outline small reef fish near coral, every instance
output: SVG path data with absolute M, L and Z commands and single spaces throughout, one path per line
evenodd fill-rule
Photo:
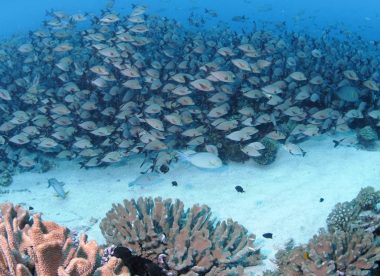
M 230 14 L 228 23 L 219 18 L 224 14 L 218 5 L 207 7 L 190 6 L 185 22 L 178 20 L 140 3 L 129 5 L 116 0 L 107 0 L 104 8 L 94 12 L 71 13 L 49 8 L 39 27 L 0 40 L 0 196 L 5 195 L 0 206 L 0 276 L 26 275 L 59 276 L 77 275 L 218 276 L 244 276 L 261 266 L 259 275 L 274 276 L 327 275 L 380 275 L 380 191 L 371 186 L 362 188 L 355 199 L 337 203 L 326 219 L 325 226 L 306 243 L 298 244 L 292 239 L 280 246 L 275 244 L 278 231 L 267 229 L 256 236 L 244 226 L 246 217 L 219 219 L 220 209 L 212 213 L 210 206 L 200 203 L 185 207 L 183 200 L 148 196 L 133 198 L 135 190 L 153 190 L 156 185 L 167 185 L 171 190 L 180 191 L 191 186 L 175 169 L 224 177 L 231 174 L 229 164 L 240 163 L 268 173 L 279 155 L 299 161 L 293 171 L 278 177 L 293 180 L 292 175 L 303 161 L 308 165 L 314 152 L 304 144 L 329 136 L 332 151 L 347 147 L 378 154 L 380 147 L 380 41 L 367 39 L 337 23 L 317 30 L 319 35 L 295 28 L 306 18 L 303 11 L 292 17 L 295 29 L 289 27 L 286 20 L 278 22 L 259 22 L 248 13 Z M 112 174 L 112 169 L 129 164 L 137 161 L 140 170 L 138 175 L 128 181 L 119 193 L 132 192 L 123 202 L 113 204 L 102 219 L 91 217 L 91 226 L 98 224 L 105 243 L 89 241 L 85 233 L 90 227 L 77 230 L 42 218 L 45 213 L 27 205 L 33 196 L 27 187 L 18 191 L 1 189 L 13 185 L 13 177 L 28 172 L 36 175 L 47 173 L 59 164 L 74 164 L 85 172 L 110 169 L 106 176 Z M 48 178 L 41 193 L 56 194 L 55 204 L 71 213 L 70 191 L 77 192 L 68 169 L 66 174 Z M 255 186 L 256 174 L 248 175 L 253 179 L 242 179 L 238 174 L 229 188 L 237 200 L 248 202 L 251 191 L 260 195 L 260 187 Z M 266 251 L 261 249 L 264 243 L 273 243 L 277 253 L 271 261 L 276 267 L 266 270 Z M 321 190 L 319 196 L 309 200 L 322 208 L 334 201 Z M 26 192 L 25 201 L 10 203 L 5 196 L 17 192 Z M 256 5 L 255 13 L 279 12 L 276 5 Z M 98 192 L 107 197 L 109 184 L 105 178 L 104 191 L 82 191 L 86 197 Z M 277 199 L 264 196 L 251 204 L 259 207 L 264 200 L 273 201 Z M 243 0 L 243 4 L 251 7 L 253 0 Z M 161 0 L 162 7 L 175 0 Z M 209 192 L 205 184 L 198 193 Z M 282 187 L 279 193 L 293 193 Z M 327 151 L 323 162 L 330 162 Z M 244 27 L 236 31 L 234 23 Z M 194 192 L 185 195 L 194 200 Z M 366 24 L 373 19 L 366 15 Z M 176 6 L 178 12 L 185 8 Z

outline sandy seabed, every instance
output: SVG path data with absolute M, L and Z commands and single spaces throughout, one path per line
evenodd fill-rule
M 271 166 L 262 167 L 250 161 L 243 164 L 231 163 L 216 170 L 202 170 L 184 162 L 172 165 L 170 171 L 161 178 L 159 182 L 143 186 L 127 186 L 140 175 L 142 158 L 136 158 L 122 164 L 118 164 L 105 168 L 98 168 L 86 170 L 73 162 L 61 162 L 49 172 L 41 174 L 29 172 L 16 175 L 13 184 L 9 187 L 10 193 L 0 195 L 0 201 L 10 201 L 14 203 L 22 203 L 42 213 L 45 220 L 52 220 L 73 229 L 86 229 L 90 239 L 95 239 L 101 244 L 105 242 L 99 227 L 99 223 L 113 203 L 121 202 L 126 198 L 130 199 L 142 196 L 180 198 L 187 208 L 196 203 L 209 205 L 214 215 L 219 219 L 232 218 L 242 224 L 257 236 L 257 245 L 261 247 L 262 253 L 267 256 L 263 266 L 247 269 L 247 274 L 260 275 L 262 270 L 276 268 L 272 261 L 277 250 L 282 248 L 285 242 L 292 238 L 298 243 L 305 243 L 324 226 L 326 218 L 336 203 L 353 199 L 362 187 L 370 185 L 380 190 L 380 155 L 378 151 L 369 151 L 359 150 L 353 147 L 333 147 L 333 138 L 326 135 L 306 141 L 299 145 L 307 152 L 305 157 L 293 156 L 281 148 L 275 162 Z M 66 199 L 57 198 L 53 189 L 47 187 L 47 180 L 53 177 L 66 183 L 64 189 L 69 192 Z M 246 193 L 236 193 L 234 186 L 239 185 L 245 189 Z M 264 239 L 262 233 L 273 232 L 273 239 Z M 178 187 L 172 187 L 171 181 L 178 181 Z

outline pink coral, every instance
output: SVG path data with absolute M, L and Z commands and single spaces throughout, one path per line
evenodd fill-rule
M 14 206 L 10 204 L 2 204 L 0 207 L 2 211 L 2 217 L 0 221 L 0 275 L 21 275 L 30 276 L 34 274 L 46 276 L 73 276 L 77 275 L 86 276 L 93 275 L 100 257 L 100 250 L 95 241 L 87 242 L 87 238 L 84 234 L 80 238 L 78 246 L 75 246 L 69 235 L 68 229 L 53 222 L 42 221 L 41 217 L 37 214 L 33 216 L 33 222 L 30 221 L 28 212 L 23 209 L 19 206 Z M 104 270 L 99 270 L 97 275 L 111 275 L 105 267 Z M 128 271 L 126 267 L 121 268 L 117 269 L 124 272 Z M 106 266 L 112 271 L 110 265 Z

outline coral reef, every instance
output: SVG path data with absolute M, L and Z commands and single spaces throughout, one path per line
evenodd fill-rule
M 374 190 L 374 188 L 369 186 L 361 189 L 356 198 L 350 202 L 338 203 L 329 215 L 326 222 L 330 232 L 339 231 L 353 231 L 360 229 L 370 232 L 374 232 L 380 228 L 380 211 L 375 207 L 380 201 L 380 192 Z
M 261 142 L 265 147 L 265 149 L 261 150 L 260 149 L 261 156 L 251 158 L 258 164 L 263 165 L 268 165 L 274 162 L 276 158 L 278 150 L 278 144 L 275 140 L 265 137 L 261 140 Z
M 355 205 L 357 205 L 360 209 L 361 210 L 371 210 L 375 208 L 376 204 L 380 202 L 380 192 L 376 192 L 374 188 L 369 186 L 368 187 L 362 188 L 357 196 L 353 201 Z
M 373 273 L 379 273 L 380 249 L 379 237 L 380 219 L 380 212 L 378 205 L 380 200 L 379 196 L 379 192 L 372 187 L 365 187 L 358 193 L 357 197 L 350 202 L 338 203 L 328 217 L 327 221 L 328 231 L 323 229 L 310 240 L 308 244 L 294 247 L 294 243 L 289 243 L 284 250 L 280 250 L 276 255 L 276 262 L 278 266 L 278 271 L 266 271 L 264 275 L 278 276 L 325 275 L 379 275 Z
M 34 214 L 32 220 L 27 211 L 18 206 L 14 206 L 11 204 L 3 204 L 0 206 L 2 214 L 0 222 L 0 275 L 45 275 L 43 276 L 93 275 L 96 268 L 100 266 L 100 249 L 95 241 L 87 242 L 87 235 L 81 235 L 78 245 L 75 245 L 73 239 L 70 237 L 68 229 L 53 222 L 47 222 L 42 220 L 39 214 Z M 96 275 L 115 275 L 109 273 L 106 268 L 99 269 Z M 119 270 L 125 272 L 126 268 Z M 110 263 L 107 268 L 111 266 Z
M 366 126 L 358 130 L 357 135 L 358 140 L 361 145 L 362 145 L 366 148 L 372 148 L 377 140 L 378 140 L 378 136 L 376 130 L 375 130 L 370 126 Z
M 359 212 L 359 209 L 351 202 L 342 202 L 344 203 L 339 203 L 335 205 L 334 209 L 332 211 L 329 215 L 326 221 L 328 229 L 330 232 L 339 231 L 349 231 L 350 229 L 351 224 L 352 220 L 356 218 Z
M 124 265 L 121 259 L 114 257 L 110 257 L 110 258 L 104 265 L 100 267 L 95 271 L 94 276 L 132 276 L 132 275 L 129 271 L 129 269 L 125 266 Z
M 123 204 L 114 204 L 112 208 L 101 222 L 100 227 L 104 236 L 109 244 L 120 245 L 129 248 L 136 254 L 156 262 L 159 258 L 166 265 L 166 272 L 175 275 L 242 275 L 243 267 L 256 265 L 261 262 L 262 257 L 258 249 L 254 248 L 255 235 L 247 235 L 247 230 L 239 224 L 231 220 L 215 223 L 211 218 L 211 212 L 209 207 L 196 205 L 189 209 L 185 210 L 182 201 L 163 200 L 159 198 L 140 198 L 136 200 L 124 200 Z
M 12 175 L 8 170 L 4 170 L 0 175 L 0 186 L 5 186 L 3 187 L 10 186 L 12 184 L 13 180 Z
M 375 244 L 373 235 L 362 231 L 352 232 L 341 232 L 329 233 L 322 229 L 320 233 L 312 238 L 307 245 L 296 247 L 286 252 L 280 251 L 277 255 L 277 263 L 279 270 L 276 275 L 296 276 L 305 275 L 371 275 L 378 267 L 378 261 L 380 261 L 380 247 Z

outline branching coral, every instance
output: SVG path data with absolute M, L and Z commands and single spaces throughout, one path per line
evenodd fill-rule
M 277 262 L 280 275 L 294 276 L 309 275 L 321 276 L 330 275 L 368 275 L 376 269 L 380 260 L 380 248 L 374 242 L 373 234 L 360 231 L 354 233 L 350 232 L 341 232 L 331 233 L 321 230 L 319 234 L 313 237 L 306 246 L 295 247 L 285 254 L 279 252 Z
M 367 230 L 365 231 L 373 232 L 380 228 L 380 212 L 376 209 L 376 205 L 380 202 L 380 193 L 372 187 L 366 187 L 361 189 L 356 198 L 349 202 L 338 203 L 329 215 L 327 219 L 327 225 L 330 232 L 337 231 L 355 231 L 358 229 Z
M 380 259 L 380 248 L 377 235 L 380 224 L 380 215 L 375 205 L 379 202 L 379 192 L 377 192 L 371 187 L 366 187 L 361 190 L 356 198 L 350 202 L 338 203 L 327 219 L 328 231 L 322 230 L 305 245 L 296 247 L 291 247 L 284 250 L 280 250 L 276 255 L 276 261 L 280 270 L 272 273 L 267 271 L 267 275 L 284 275 L 288 276 L 313 275 L 373 275 L 374 271 L 378 270 L 378 266 Z
M 380 202 L 380 192 L 376 191 L 375 190 L 374 188 L 369 186 L 369 187 L 362 188 L 357 196 L 353 201 L 360 209 L 361 210 L 371 210 L 375 208 L 376 204 Z
M 93 275 L 96 267 L 99 266 L 100 255 L 100 251 L 95 241 L 87 242 L 87 237 L 82 235 L 77 246 L 69 236 L 69 230 L 53 222 L 42 221 L 41 217 L 37 213 L 31 221 L 28 212 L 18 206 L 14 206 L 10 204 L 1 204 L 2 216 L 0 222 L 0 275 L 22 275 L 27 276 L 35 275 L 54 276 Z M 98 271 L 98 275 L 113 275 L 105 273 Z
M 159 198 L 140 198 L 136 200 L 124 200 L 123 204 L 114 204 L 112 209 L 102 221 L 100 226 L 103 234 L 108 243 L 128 247 L 138 254 L 155 261 L 161 256 L 165 256 L 165 263 L 167 271 L 175 275 L 242 275 L 243 266 L 257 265 L 262 258 L 258 250 L 254 246 L 255 235 L 247 235 L 247 230 L 239 224 L 231 220 L 215 223 L 211 218 L 210 207 L 195 205 L 190 209 L 184 210 L 184 204 L 180 201 L 163 200 Z
M 349 231 L 351 226 L 351 222 L 355 219 L 356 219 L 360 210 L 351 202 L 342 202 L 344 203 L 340 203 L 336 204 L 334 208 L 327 218 L 327 224 L 329 231 L 333 232 L 334 231 Z

